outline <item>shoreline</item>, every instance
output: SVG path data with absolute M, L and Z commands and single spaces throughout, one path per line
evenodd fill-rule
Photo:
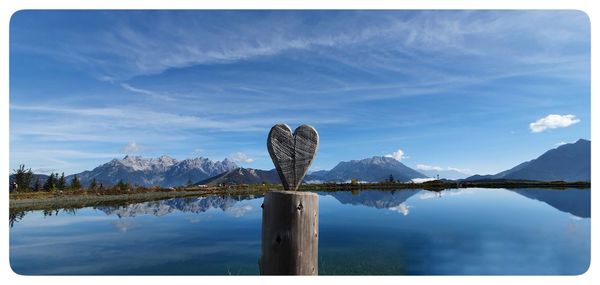
M 126 193 L 102 195 L 98 195 L 94 192 L 81 194 L 65 194 L 61 195 L 56 193 L 51 197 L 29 198 L 13 198 L 13 194 L 9 200 L 9 208 L 10 212 L 15 212 L 39 210 L 49 210 L 65 208 L 80 208 L 104 205 L 123 205 L 175 198 L 198 197 L 210 195 L 242 195 L 261 194 L 264 192 L 254 191 L 243 191 L 235 190 L 226 192 L 210 190 L 178 190 L 173 191 L 159 191 L 132 193 Z
M 9 199 L 9 212 L 17 212 L 39 210 L 47 210 L 90 207 L 102 205 L 124 205 L 174 198 L 199 197 L 209 195 L 263 195 L 270 190 L 282 190 L 280 185 L 269 185 L 271 187 L 246 185 L 233 187 L 213 187 L 205 189 L 199 188 L 186 188 L 173 190 L 165 189 L 135 191 L 129 189 L 121 192 L 113 193 L 101 193 L 91 190 L 66 191 L 62 192 L 31 192 L 11 193 Z M 539 188 L 560 190 L 569 188 L 582 189 L 591 189 L 591 183 L 585 182 L 568 183 L 564 182 L 528 182 L 524 183 L 475 182 L 452 183 L 436 182 L 413 184 L 409 183 L 403 184 L 384 184 L 380 183 L 366 184 L 316 184 L 302 185 L 298 191 L 322 191 L 327 192 L 334 191 L 378 190 L 389 191 L 408 189 L 417 189 L 433 191 L 440 191 L 448 189 L 475 188 L 503 188 L 507 189 L 524 188 Z

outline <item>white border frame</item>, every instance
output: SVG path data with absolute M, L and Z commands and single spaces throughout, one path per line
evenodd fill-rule
M 0 150 L 1 157 L 5 159 L 0 165 L 0 181 L 0 185 L 8 185 L 9 159 L 9 40 L 10 17 L 17 11 L 27 9 L 252 9 L 572 9 L 584 11 L 590 17 L 592 42 L 591 59 L 591 125 L 596 127 L 598 119 L 593 113 L 600 111 L 595 93 L 595 72 L 598 62 L 594 54 L 598 36 L 598 25 L 591 0 L 506 0 L 502 1 L 482 0 L 415 0 L 411 2 L 406 1 L 376 0 L 306 0 L 302 1 L 294 0 L 287 1 L 265 0 L 224 0 L 207 2 L 190 0 L 127 0 L 115 1 L 85 0 L 81 1 L 57 0 L 48 1 L 40 0 L 1 0 L 0 18 L 1 22 L 0 36 L 2 40 L 0 60 L 3 64 L 0 70 L 0 80 L 3 92 L 0 98 L 0 131 L 3 135 Z M 95 276 L 91 277 L 81 276 L 23 276 L 15 274 L 11 269 L 9 261 L 9 226 L 5 224 L 3 233 L 0 237 L 1 252 L 0 265 L 0 273 L 4 284 L 82 284 L 100 284 L 104 285 L 108 282 L 128 282 L 162 284 L 169 282 L 209 282 L 213 284 L 243 283 L 262 284 L 266 282 L 296 284 L 336 282 L 345 284 L 363 284 L 373 282 L 380 284 L 395 284 L 399 283 L 424 284 L 434 282 L 469 284 L 505 284 L 511 282 L 539 282 L 546 284 L 566 283 L 571 284 L 591 284 L 596 270 L 594 261 L 599 257 L 593 241 L 590 269 L 585 273 L 578 276 L 402 276 L 352 276 L 288 277 L 192 276 Z M 597 182 L 595 170 L 598 163 L 598 156 L 596 151 L 598 135 L 592 128 L 591 132 L 592 148 L 592 180 Z M 8 189 L 4 189 L 5 194 L 0 195 L 0 202 L 4 213 L 8 213 Z M 591 220 L 592 238 L 597 236 L 598 217 Z M 592 205 L 598 205 L 598 195 L 592 194 Z

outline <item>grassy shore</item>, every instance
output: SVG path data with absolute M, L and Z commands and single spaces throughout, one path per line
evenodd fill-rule
M 261 195 L 272 189 L 282 189 L 280 185 L 236 185 L 236 186 L 200 188 L 196 187 L 161 189 L 163 188 L 144 188 L 117 190 L 113 189 L 100 191 L 92 190 L 74 190 L 43 192 L 29 192 L 11 193 L 9 201 L 10 211 L 49 210 L 63 208 L 79 208 L 103 205 L 122 205 L 173 198 L 192 197 L 211 195 Z M 301 191 L 340 191 L 378 189 L 384 190 L 419 189 L 434 191 L 440 191 L 445 189 L 468 188 L 505 188 L 509 189 L 520 188 L 543 188 L 556 189 L 577 188 L 586 189 L 591 187 L 590 182 L 578 182 L 574 183 L 560 182 L 488 181 L 466 182 L 431 181 L 423 183 L 399 183 L 337 184 L 333 183 L 323 184 L 307 184 L 300 187 Z
M 89 190 L 69 191 L 10 193 L 9 205 L 10 211 L 48 210 L 62 208 L 79 208 L 96 206 L 101 205 L 123 205 L 174 198 L 195 197 L 210 195 L 239 195 L 262 194 L 266 191 L 249 189 L 230 189 L 211 188 L 207 189 L 180 189 L 172 190 L 168 189 L 148 190 L 137 190 L 129 189 L 122 191 L 107 193 L 103 193 Z

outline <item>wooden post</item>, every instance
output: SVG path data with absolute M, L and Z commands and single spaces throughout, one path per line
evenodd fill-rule
M 262 222 L 262 255 L 259 261 L 260 275 L 318 275 L 318 194 L 309 192 L 285 191 L 270 191 L 264 196 Z

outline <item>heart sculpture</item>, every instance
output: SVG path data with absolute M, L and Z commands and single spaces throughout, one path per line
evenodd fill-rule
M 315 156 L 318 147 L 319 139 L 318 133 L 312 126 L 306 125 L 301 125 L 292 133 L 291 128 L 285 124 L 277 124 L 271 128 L 268 136 L 267 145 L 268 151 L 275 166 L 285 190 L 297 190 L 308 170 Z

